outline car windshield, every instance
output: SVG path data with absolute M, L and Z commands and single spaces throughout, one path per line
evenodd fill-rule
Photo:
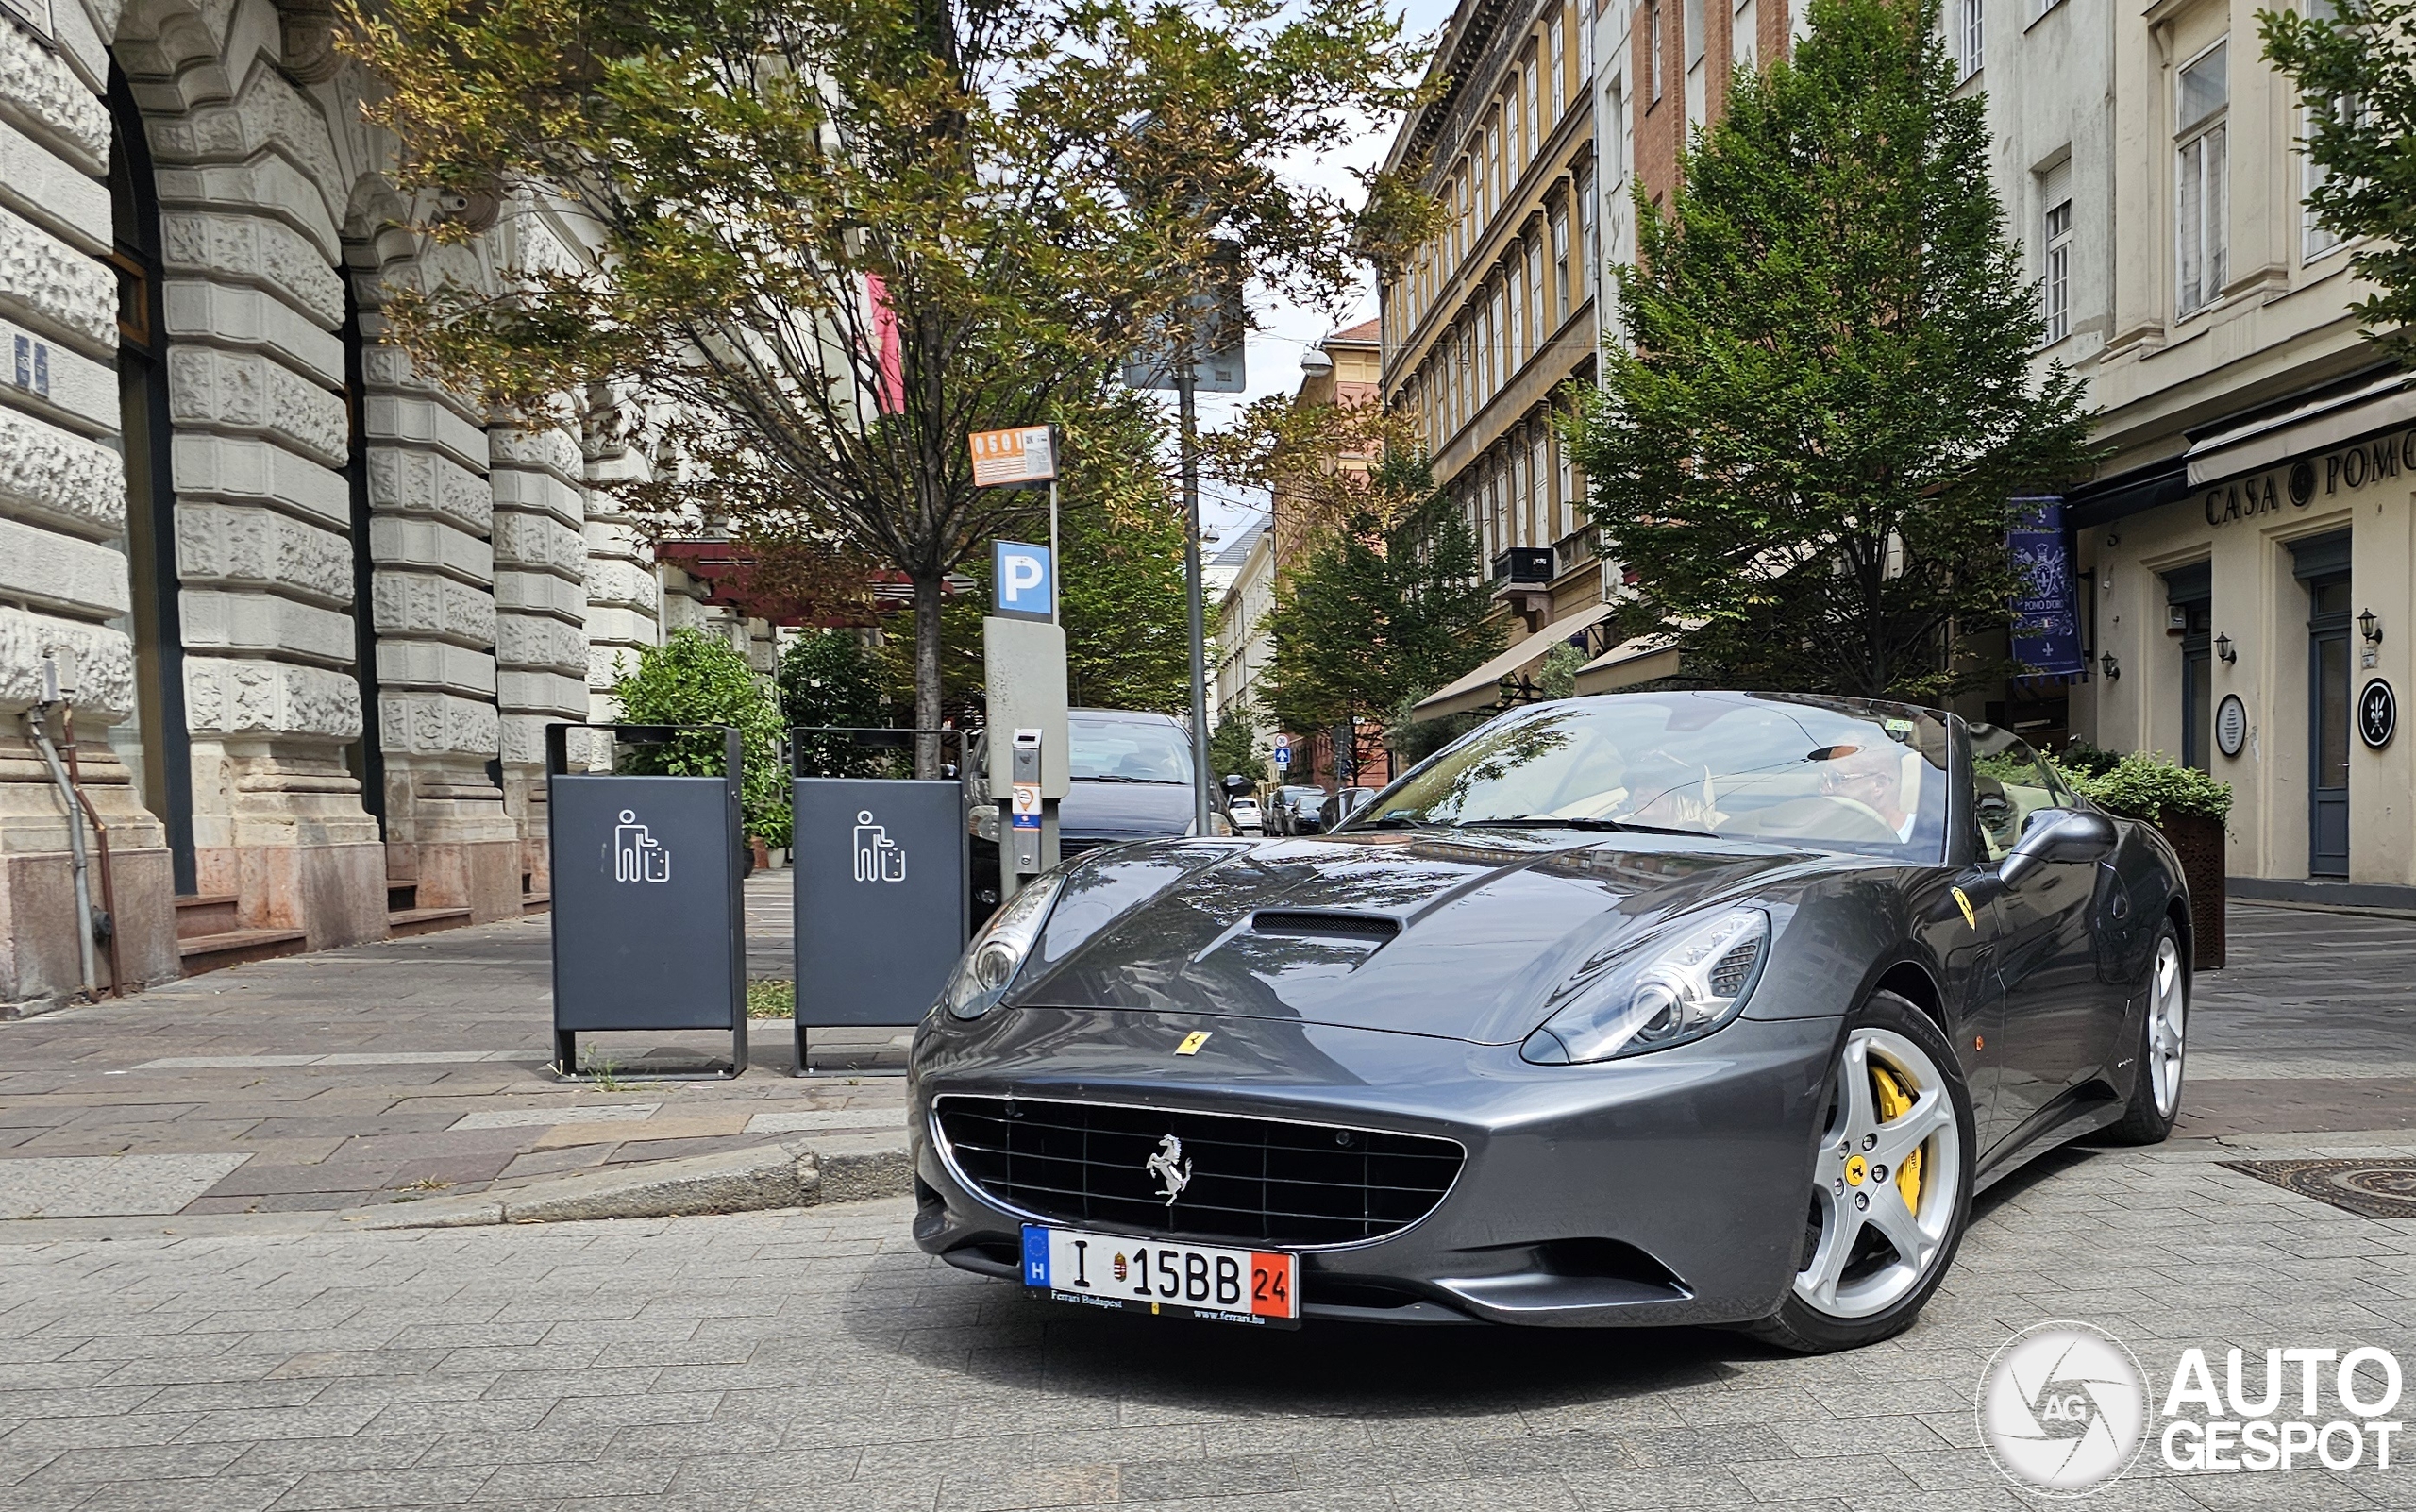
M 1192 782 L 1192 765 L 1186 731 L 1170 720 L 1087 718 L 1077 713 L 1069 717 L 1069 778 L 1076 780 L 1185 784 Z
M 1668 692 L 1566 699 L 1503 717 L 1466 737 L 1355 815 L 1347 828 L 1509 826 L 1665 830 L 1758 839 L 1935 864 L 1943 852 L 1948 729 L 1941 717 L 1917 710 L 1802 696 Z

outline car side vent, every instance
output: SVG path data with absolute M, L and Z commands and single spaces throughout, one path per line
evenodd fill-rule
M 1386 916 L 1349 913 L 1300 911 L 1259 911 L 1253 916 L 1252 932 L 1263 936 L 1344 940 L 1380 945 L 1399 935 L 1400 921 Z

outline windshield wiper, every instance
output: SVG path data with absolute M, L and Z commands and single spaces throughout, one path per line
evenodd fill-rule
M 1153 779 L 1116 774 L 1083 775 L 1076 774 L 1070 781 L 1150 785 L 1189 785 L 1188 780 Z
M 1402 815 L 1390 815 L 1365 820 L 1348 822 L 1351 830 L 1385 830 L 1437 828 L 1443 827 L 1435 821 L 1410 818 Z
M 1715 832 L 1706 830 L 1661 826 L 1595 817 L 1561 817 L 1546 815 L 1523 815 L 1457 821 L 1451 828 L 1523 827 L 1564 828 L 1594 832 L 1629 832 L 1667 834 L 1703 838 L 1712 836 Z

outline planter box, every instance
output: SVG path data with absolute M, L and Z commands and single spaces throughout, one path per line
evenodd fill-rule
M 2224 907 L 2225 903 L 2225 832 L 2223 821 L 2202 815 L 2168 815 L 2159 825 L 2179 857 L 2190 899 L 2194 970 L 2220 970 L 2225 964 Z

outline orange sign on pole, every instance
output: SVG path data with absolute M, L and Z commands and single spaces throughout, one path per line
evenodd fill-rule
M 974 483 L 982 487 L 1050 482 L 1058 476 L 1049 427 L 1035 426 L 971 433 L 970 440 Z

